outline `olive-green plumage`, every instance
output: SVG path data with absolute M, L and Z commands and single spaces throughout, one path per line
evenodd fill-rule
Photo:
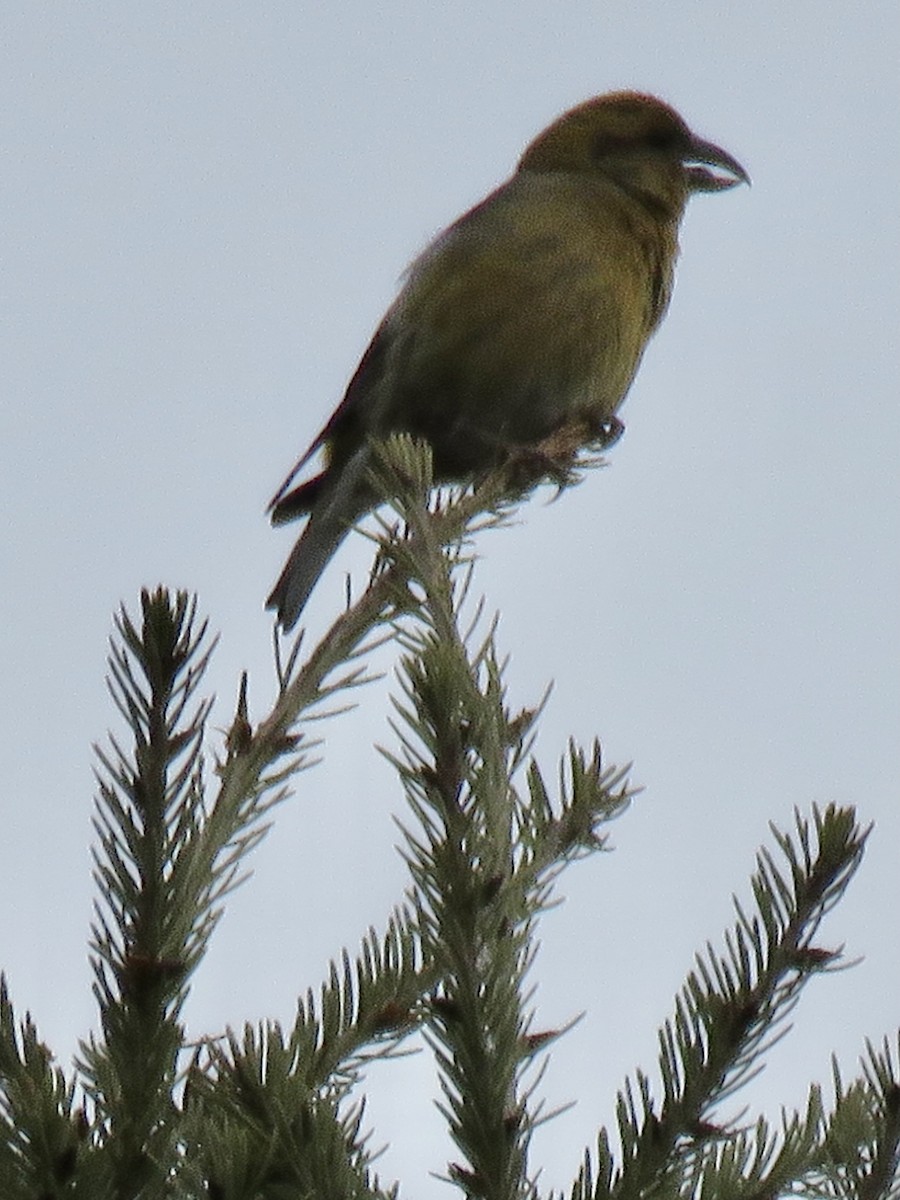
M 314 585 L 350 526 L 376 502 L 367 485 L 371 440 L 404 431 L 430 442 L 437 481 L 465 481 L 579 421 L 598 432 L 612 421 L 629 388 L 647 342 L 665 312 L 671 292 L 679 223 L 691 192 L 723 190 L 749 178 L 740 164 L 723 150 L 694 136 L 676 112 L 653 97 L 624 91 L 598 97 L 561 116 L 526 149 L 512 178 L 443 232 L 410 267 L 401 291 L 373 338 L 338 408 L 273 500 L 270 511 L 276 525 L 309 513 L 309 520 L 268 600 L 285 630 L 293 627 Z M 326 454 L 324 471 L 290 491 L 296 472 L 320 449 Z

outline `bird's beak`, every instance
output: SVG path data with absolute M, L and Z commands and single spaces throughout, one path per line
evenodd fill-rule
M 690 190 L 713 192 L 728 189 L 743 182 L 750 185 L 750 177 L 744 168 L 736 159 L 721 148 L 712 143 L 696 138 L 692 138 L 683 156 L 686 179 Z M 725 175 L 717 174 L 707 169 L 710 165 L 729 173 Z

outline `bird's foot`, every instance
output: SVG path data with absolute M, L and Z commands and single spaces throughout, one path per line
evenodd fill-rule
M 570 481 L 574 465 L 574 454 L 567 449 L 563 451 L 556 445 L 548 446 L 545 442 L 532 446 L 521 446 L 509 451 L 503 468 L 511 491 L 515 493 L 524 493 L 539 483 L 549 479 L 561 489 Z
M 588 464 L 580 457 L 585 450 L 603 452 L 615 444 L 623 434 L 625 426 L 618 417 L 612 416 L 602 421 L 580 416 L 563 425 L 537 443 L 508 446 L 503 465 L 511 493 L 523 493 L 542 482 L 551 482 L 560 490 L 577 481 L 577 467 Z

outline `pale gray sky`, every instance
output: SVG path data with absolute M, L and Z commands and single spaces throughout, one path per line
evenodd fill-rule
M 614 831 L 615 853 L 576 867 L 561 881 L 566 903 L 547 918 L 535 973 L 542 1024 L 587 1014 L 555 1051 L 545 1085 L 550 1104 L 579 1101 L 534 1141 L 546 1185 L 567 1185 L 626 1071 L 655 1064 L 655 1030 L 703 940 L 718 942 L 771 820 L 787 826 L 794 806 L 851 801 L 876 828 L 863 868 L 822 938 L 865 960 L 851 972 L 814 983 L 796 1014 L 797 1027 L 745 1098 L 768 1109 L 802 1102 L 810 1079 L 827 1079 L 832 1048 L 850 1073 L 865 1037 L 895 1036 L 900 1021 L 898 743 L 900 729 L 898 295 L 898 11 L 895 1 L 730 5 L 670 0 L 648 4 L 453 0 L 449 3 L 34 3 L 5 13 L 0 65 L 3 162 L 0 483 L 2 506 L 0 956 L 16 1003 L 65 1062 L 94 1019 L 85 948 L 90 909 L 91 744 L 116 722 L 102 684 L 111 610 L 158 580 L 196 590 L 222 640 L 209 677 L 225 724 L 243 667 L 257 718 L 273 697 L 271 623 L 261 606 L 291 541 L 268 528 L 262 509 L 284 473 L 330 413 L 409 260 L 435 232 L 509 174 L 525 142 L 568 105 L 618 86 L 657 92 L 748 167 L 754 187 L 692 201 L 672 311 L 650 350 L 622 415 L 628 428 L 608 467 L 553 505 L 534 499 L 516 528 L 484 536 L 477 584 L 498 611 L 513 704 L 531 704 L 555 681 L 538 748 L 549 777 L 569 735 L 601 738 L 611 761 L 631 761 L 644 793 Z M 192 1035 L 271 1015 L 290 1023 L 297 993 L 318 983 L 328 958 L 383 918 L 405 886 L 392 820 L 398 791 L 372 743 L 389 744 L 387 683 L 364 692 L 357 712 L 325 728 L 324 763 L 304 777 L 254 861 L 255 877 L 233 900 L 187 1008 Z M 374 1144 L 392 1143 L 380 1166 L 410 1197 L 448 1194 L 427 1172 L 444 1168 L 448 1151 L 429 1101 L 427 1060 L 378 1070 L 369 1112 Z M 342 599 L 344 570 L 363 578 L 370 550 L 355 537 L 319 585 L 307 614 L 319 632 Z

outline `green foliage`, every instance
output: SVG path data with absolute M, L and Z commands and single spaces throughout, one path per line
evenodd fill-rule
M 111 695 L 129 730 L 130 744 L 99 751 L 94 872 L 98 891 L 90 950 L 100 1022 L 69 1073 L 55 1066 L 30 1016 L 17 1019 L 5 979 L 0 986 L 0 1199 L 201 1200 L 395 1197 L 374 1175 L 361 1097 L 368 1063 L 400 1053 L 409 1034 L 421 1030 L 438 1067 L 443 1114 L 459 1157 L 444 1168 L 446 1182 L 468 1197 L 509 1200 L 541 1195 L 529 1157 L 531 1134 L 545 1114 L 539 1096 L 541 1063 L 561 1030 L 535 1028 L 529 980 L 539 922 L 563 869 L 603 848 L 605 824 L 625 812 L 631 797 L 625 772 L 604 763 L 599 748 L 567 747 L 553 788 L 530 753 L 541 707 L 516 712 L 509 704 L 493 628 L 477 616 L 461 629 L 468 580 L 463 549 L 473 530 L 504 520 L 502 479 L 428 511 L 429 462 L 408 440 L 396 439 L 380 457 L 406 535 L 383 527 L 379 562 L 369 587 L 304 659 L 300 641 L 278 670 L 278 694 L 270 715 L 251 727 L 242 680 L 234 719 L 210 772 L 204 761 L 210 701 L 196 698 L 212 646 L 189 597 L 160 590 L 142 595 L 140 623 L 121 612 L 109 662 Z M 875 1200 L 900 1195 L 900 1042 L 868 1047 L 859 1077 L 846 1086 L 835 1063 L 831 1107 L 813 1082 L 805 1111 L 741 1126 L 724 1114 L 724 1103 L 759 1069 L 808 982 L 837 968 L 841 954 L 818 943 L 820 922 L 845 892 L 866 844 L 853 810 L 830 807 L 795 817 L 790 834 L 773 828 L 775 850 L 760 850 L 752 883 L 753 909 L 740 906 L 722 949 L 699 953 L 660 1035 L 655 1078 L 638 1069 L 618 1093 L 615 1130 L 602 1130 L 575 1174 L 570 1200 L 649 1197 L 743 1200 L 798 1196 Z M 403 851 L 411 881 L 406 901 L 388 917 L 383 934 L 368 930 L 355 957 L 340 951 L 319 987 L 300 997 L 292 1029 L 264 1020 L 188 1046 L 180 1019 L 192 975 L 200 966 L 230 891 L 246 877 L 248 855 L 265 834 L 290 779 L 311 760 L 306 721 L 366 679 L 363 661 L 373 644 L 391 637 L 401 653 L 391 760 L 407 798 Z

